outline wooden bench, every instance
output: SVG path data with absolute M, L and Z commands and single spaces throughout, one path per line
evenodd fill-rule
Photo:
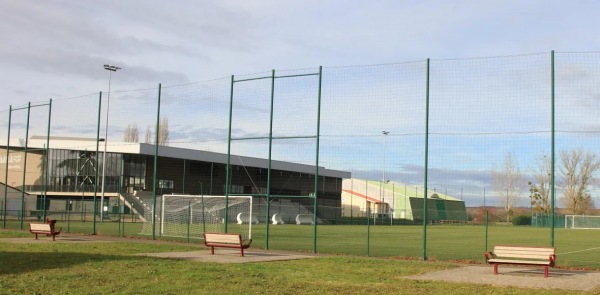
M 494 267 L 494 275 L 498 274 L 498 265 L 503 264 L 525 265 L 536 266 L 544 266 L 545 270 L 544 273 L 544 277 L 548 278 L 549 267 L 554 267 L 556 258 L 555 252 L 555 248 L 549 247 L 514 246 L 497 245 L 492 252 L 486 252 L 485 256 L 488 264 L 492 264 Z
M 212 233 L 203 233 L 204 241 L 205 246 L 210 247 L 211 254 L 214 254 L 214 247 L 236 248 L 240 248 L 242 258 L 244 255 L 244 249 L 249 248 L 252 241 L 251 239 L 247 240 L 243 240 L 240 234 L 213 233 Z
M 35 238 L 37 241 L 38 237 L 38 234 L 43 234 L 48 236 L 52 236 L 53 241 L 55 241 L 55 236 L 60 234 L 62 228 L 59 228 L 58 231 L 52 226 L 54 224 L 46 223 L 30 223 L 29 226 L 30 233 L 35 234 Z

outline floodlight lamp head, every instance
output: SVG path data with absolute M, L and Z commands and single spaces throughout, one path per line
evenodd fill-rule
M 104 69 L 111 71 L 116 71 L 122 68 L 119 67 L 106 64 L 104 65 Z

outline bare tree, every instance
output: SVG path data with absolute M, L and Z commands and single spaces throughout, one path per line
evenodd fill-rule
M 161 145 L 167 146 L 168 145 L 169 137 L 169 129 L 168 118 L 164 117 L 160 120 L 160 121 L 158 133 L 158 144 Z
M 513 208 L 520 193 L 519 182 L 523 179 L 516 160 L 511 153 L 507 153 L 505 156 L 502 170 L 498 171 L 494 169 L 492 171 L 492 175 L 494 186 L 494 188 L 498 195 L 500 203 L 504 209 L 506 216 L 506 221 L 509 222 L 513 212 Z
M 152 130 L 151 126 L 147 126 L 145 134 L 145 143 L 149 144 L 153 142 L 152 137 Z
M 167 146 L 169 143 L 168 144 L 169 138 L 169 131 L 168 118 L 164 117 L 160 120 L 160 121 L 158 133 L 158 144 Z M 148 126 L 146 130 L 145 137 L 145 143 L 154 143 L 156 140 L 153 136 L 154 133 L 151 127 L 152 126 Z M 154 130 L 156 129 L 155 127 Z
M 124 142 L 139 142 L 139 133 L 138 128 L 136 124 L 129 124 L 124 133 Z
M 529 182 L 531 203 L 533 212 L 538 213 L 545 214 L 549 214 L 551 210 L 550 197 L 550 181 L 552 164 L 550 159 L 545 155 L 537 159 L 537 165 L 536 169 L 534 173 L 535 182 Z
M 561 166 L 560 170 L 563 180 L 563 193 L 562 200 L 567 210 L 573 214 L 581 214 L 585 213 L 589 210 L 594 208 L 594 203 L 589 192 L 586 188 L 593 183 L 593 174 L 600 169 L 600 162 L 597 158 L 596 154 L 590 151 L 585 151 L 581 149 L 566 151 L 561 151 L 560 156 Z

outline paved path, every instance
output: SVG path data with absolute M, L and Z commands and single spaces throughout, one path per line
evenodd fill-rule
M 456 282 L 482 284 L 500 286 L 509 286 L 531 288 L 564 289 L 569 290 L 592 290 L 600 286 L 600 272 L 590 271 L 578 271 L 557 269 L 551 268 L 548 278 L 544 278 L 544 273 L 543 268 L 500 266 L 498 275 L 493 275 L 493 266 L 466 266 L 453 269 L 435 272 L 432 272 L 410 277 L 411 279 Z
M 244 252 L 245 256 L 241 258 L 239 250 L 216 248 L 214 255 L 211 255 L 209 250 L 201 251 L 175 252 L 149 253 L 139 254 L 145 256 L 178 259 L 182 259 L 203 262 L 232 263 L 240 263 L 259 262 L 304 259 L 316 257 L 319 255 L 304 254 L 300 254 L 285 252 L 274 251 L 246 250 Z
M 36 240 L 33 235 L 27 238 L 3 238 L 2 242 L 19 243 L 79 243 L 112 242 L 146 243 L 159 244 L 174 244 L 178 245 L 198 248 L 198 251 L 171 252 L 151 253 L 142 253 L 137 255 L 142 256 L 189 260 L 203 262 L 232 263 L 241 263 L 260 262 L 304 259 L 322 256 L 322 254 L 300 253 L 274 250 L 248 249 L 244 251 L 245 256 L 241 258 L 239 249 L 233 249 L 215 248 L 215 255 L 211 255 L 209 249 L 202 243 L 189 243 L 141 239 L 137 239 L 118 237 L 70 234 L 66 233 L 56 237 L 56 242 L 50 237 L 42 235 Z

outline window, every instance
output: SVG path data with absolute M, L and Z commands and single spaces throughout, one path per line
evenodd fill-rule
M 173 180 L 169 180 L 159 179 L 158 182 L 158 187 L 161 189 L 173 189 L 174 187 L 174 182 Z
M 240 185 L 231 185 L 230 188 L 229 193 L 232 194 L 243 194 L 244 192 L 244 186 Z

